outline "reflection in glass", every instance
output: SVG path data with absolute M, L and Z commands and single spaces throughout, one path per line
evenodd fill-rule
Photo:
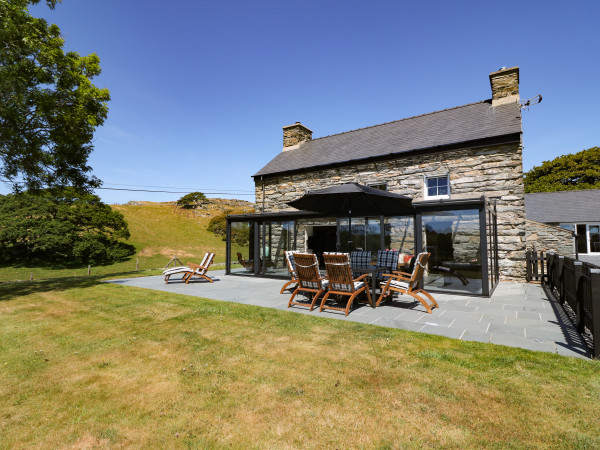
M 385 236 L 384 241 L 386 249 L 396 250 L 405 255 L 414 255 L 415 238 L 414 233 L 414 218 L 411 216 L 402 216 L 400 217 L 388 217 L 384 218 Z
M 343 218 L 339 220 L 340 251 L 345 252 L 349 252 L 353 250 L 365 250 L 376 251 L 381 248 L 381 221 L 379 217 L 357 217 L 352 219 L 351 226 L 351 236 L 349 236 L 349 226 L 347 218 Z
M 231 263 L 230 273 L 249 275 L 254 275 L 254 262 L 253 258 L 254 252 L 254 222 L 245 221 L 241 222 L 231 222 L 230 233 L 230 239 L 229 243 L 230 247 Z
M 422 214 L 423 244 L 426 250 L 431 254 L 425 279 L 425 287 L 453 291 L 475 293 L 482 293 L 482 267 L 479 210 L 453 210 L 441 212 L 426 213 Z
M 590 252 L 600 252 L 600 226 L 598 225 L 590 225 L 588 226 L 589 230 L 589 238 Z
M 287 276 L 288 272 L 287 263 L 285 257 L 285 251 L 294 250 L 295 221 L 266 221 L 261 226 L 261 233 L 259 234 L 260 256 L 260 265 L 259 272 L 263 275 L 278 275 Z

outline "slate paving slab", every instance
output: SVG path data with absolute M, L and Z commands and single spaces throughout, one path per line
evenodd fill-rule
M 341 312 L 327 310 L 321 313 L 317 306 L 312 312 L 305 307 L 286 308 L 291 292 L 279 294 L 283 280 L 225 275 L 224 270 L 208 272 L 215 282 L 193 281 L 186 285 L 178 279 L 166 284 L 162 276 L 142 277 L 107 281 L 115 284 L 149 289 L 271 308 L 319 317 L 358 322 L 387 327 L 429 333 L 467 341 L 474 341 L 525 348 L 530 350 L 551 352 L 567 356 L 589 357 L 585 344 L 560 306 L 552 300 L 547 299 L 541 285 L 509 282 L 500 282 L 490 299 L 457 294 L 437 293 L 432 294 L 441 307 L 428 314 L 420 303 L 411 301 L 404 296 L 375 308 L 362 304 L 356 304 L 347 317 Z

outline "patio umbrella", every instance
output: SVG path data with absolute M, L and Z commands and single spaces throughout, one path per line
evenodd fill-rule
M 412 200 L 408 197 L 373 188 L 356 183 L 347 183 L 309 192 L 302 197 L 286 204 L 298 209 L 323 213 L 328 213 L 338 216 L 348 216 L 349 224 L 349 234 L 351 237 L 351 220 L 352 214 L 359 215 L 392 213 L 407 212 L 413 212 Z

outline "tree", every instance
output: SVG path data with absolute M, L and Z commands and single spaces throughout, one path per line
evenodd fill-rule
M 31 16 L 27 8 L 41 0 L 0 0 L 0 108 L 0 177 L 10 182 L 16 192 L 24 185 L 24 190 L 32 191 L 50 187 L 70 186 L 89 192 L 91 188 L 100 186 L 100 180 L 90 174 L 91 169 L 87 164 L 88 158 L 93 149 L 92 140 L 94 130 L 105 121 L 108 110 L 107 103 L 110 99 L 109 90 L 97 88 L 90 80 L 101 73 L 98 55 L 81 56 L 76 52 L 64 52 L 59 26 L 49 24 L 44 20 Z M 60 0 L 45 0 L 52 9 Z
M 541 166 L 535 166 L 524 175 L 525 193 L 541 192 L 548 192 L 568 190 L 595 189 L 600 188 L 600 147 L 593 147 L 574 154 L 569 154 L 560 156 L 550 161 L 544 161 Z
M 18 193 L 0 196 L 0 255 L 6 262 L 27 260 L 49 264 L 99 264 L 115 262 L 135 253 L 135 247 L 121 241 L 130 237 L 127 225 L 122 214 L 100 201 L 99 197 L 89 194 L 78 195 L 73 188 L 57 191 L 46 190 L 32 195 L 28 193 Z
M 202 202 L 202 201 L 206 200 L 206 196 L 200 192 L 192 192 L 182 197 L 177 201 L 177 205 L 181 206 L 183 208 L 188 209 L 196 207 L 198 203 Z

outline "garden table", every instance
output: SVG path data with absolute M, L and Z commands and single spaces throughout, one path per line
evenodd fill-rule
M 361 273 L 369 273 L 371 280 L 371 307 L 375 308 L 376 299 L 377 299 L 376 295 L 377 285 L 377 274 L 380 273 L 390 272 L 390 268 L 386 267 L 380 267 L 372 265 L 374 266 L 363 267 L 365 266 L 359 267 L 352 267 L 352 272 Z

